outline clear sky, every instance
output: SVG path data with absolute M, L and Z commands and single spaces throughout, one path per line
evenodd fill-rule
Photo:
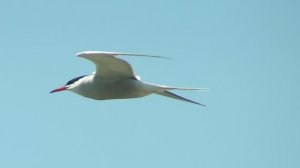
M 1 53 L 0 72 L 1 79 L 0 132 L 0 168 L 80 168 L 84 167 L 93 168 L 103 167 L 112 168 L 164 168 L 168 167 L 177 168 L 291 168 L 300 167 L 300 76 L 300 1 L 296 0 L 163 0 L 82 1 L 66 0 L 0 0 L 0 49 Z M 103 101 L 90 100 L 69 92 L 49 94 L 51 90 L 63 85 L 72 78 L 90 73 L 94 70 L 93 64 L 74 55 L 78 52 L 87 50 L 118 51 L 157 55 L 173 58 L 169 60 L 146 58 L 122 58 L 129 61 L 143 80 L 160 84 L 191 87 L 210 87 L 210 92 L 177 91 L 176 93 L 207 105 L 203 107 L 154 95 L 138 99 Z

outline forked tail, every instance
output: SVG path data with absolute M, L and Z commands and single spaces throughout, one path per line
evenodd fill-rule
M 173 93 L 169 91 L 162 91 L 164 92 L 160 92 L 156 93 L 162 96 L 165 96 L 171 98 L 172 98 L 183 101 L 199 105 L 203 106 L 207 106 L 206 105 L 193 101 L 178 95 Z M 189 88 L 173 87 L 164 87 L 167 88 L 169 90 L 194 90 L 203 91 L 207 91 L 210 89 L 204 88 Z
M 206 105 L 193 101 L 185 98 L 181 96 L 180 96 L 168 91 L 163 91 L 165 92 L 156 93 L 162 96 L 164 96 L 172 98 L 179 100 L 182 100 L 183 101 L 192 103 L 203 106 L 207 106 Z
M 149 85 L 147 87 L 149 88 L 150 92 L 158 94 L 162 96 L 164 96 L 175 99 L 191 103 L 203 106 L 207 106 L 206 105 L 193 101 L 178 95 L 171 92 L 169 91 L 172 90 L 186 90 L 203 91 L 207 91 L 210 89 L 206 88 L 195 88 L 181 87 L 177 87 L 162 85 L 153 84 L 149 83 L 143 82 L 145 85 Z
M 207 91 L 210 89 L 206 88 L 195 88 L 181 87 L 175 87 L 165 86 L 163 87 L 169 90 L 187 90 L 202 91 Z

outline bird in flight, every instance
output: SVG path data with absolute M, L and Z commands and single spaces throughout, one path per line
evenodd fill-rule
M 140 77 L 136 75 L 133 69 L 129 63 L 122 59 L 117 57 L 124 55 L 131 56 L 158 57 L 159 58 L 164 58 L 164 57 L 145 55 L 140 54 L 124 53 L 115 52 L 93 51 L 85 51 L 77 54 L 78 57 L 84 58 L 94 63 L 96 67 L 96 71 L 89 75 L 85 75 L 77 77 L 69 81 L 63 86 L 52 91 L 50 93 L 58 92 L 67 90 L 78 94 L 85 97 L 98 100 L 119 99 L 136 98 L 143 97 L 152 94 L 156 94 L 192 103 L 203 106 L 205 105 L 185 98 L 175 94 L 170 91 L 173 90 L 201 90 L 203 91 L 208 89 L 202 88 L 188 88 L 176 87 L 154 84 L 143 82 Z

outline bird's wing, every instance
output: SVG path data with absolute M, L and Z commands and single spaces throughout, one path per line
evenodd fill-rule
M 156 57 L 160 58 L 164 58 L 164 57 L 145 55 L 140 54 L 124 53 L 111 52 L 95 51 L 84 51 L 86 52 L 81 52 L 76 55 L 78 56 L 87 59 L 93 62 L 96 66 L 96 76 L 100 76 L 104 78 L 113 79 L 122 79 L 131 78 L 138 79 L 133 69 L 129 63 L 124 60 L 118 58 L 116 57 L 120 55 L 137 56 Z

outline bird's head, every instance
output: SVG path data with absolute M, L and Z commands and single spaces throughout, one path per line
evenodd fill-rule
M 51 91 L 50 93 L 53 93 L 62 91 L 66 90 L 70 90 L 74 88 L 75 88 L 80 85 L 80 79 L 81 79 L 87 75 L 83 75 L 85 76 L 80 76 L 73 79 L 69 81 L 63 86 L 58 88 Z

